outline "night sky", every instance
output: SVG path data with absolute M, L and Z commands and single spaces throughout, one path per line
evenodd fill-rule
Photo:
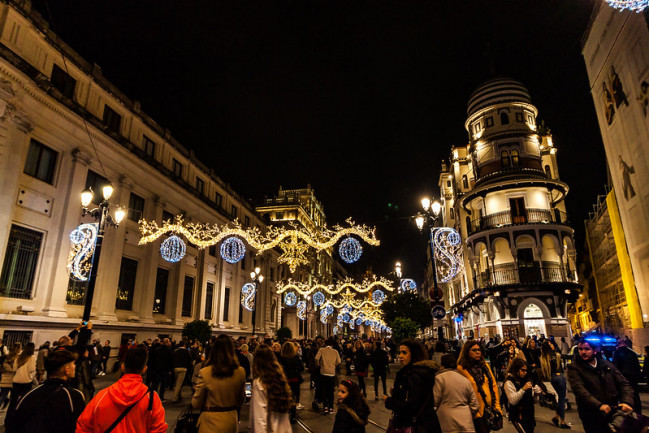
M 527 85 L 540 117 L 552 130 L 562 179 L 571 186 L 567 204 L 579 246 L 584 244 L 583 222 L 606 181 L 605 157 L 581 51 L 580 42 L 595 1 L 577 0 L 395 1 L 373 0 L 214 1 L 50 0 L 49 8 L 40 0 L 33 3 L 67 44 L 88 60 L 101 66 L 104 76 L 131 98 L 141 102 L 142 108 L 186 147 L 191 149 L 226 182 L 253 202 L 275 193 L 281 184 L 286 190 L 311 185 L 324 206 L 330 226 L 352 216 L 357 222 L 375 225 L 383 246 L 370 249 L 350 271 L 357 274 L 370 265 L 379 275 L 392 271 L 394 262 L 401 259 L 406 275 L 422 280 L 427 236 L 419 234 L 409 216 L 416 214 L 422 195 L 439 196 L 437 184 L 441 160 L 449 156 L 451 145 L 466 145 L 468 138 L 464 126 L 468 97 L 476 87 L 494 75 L 514 78 Z

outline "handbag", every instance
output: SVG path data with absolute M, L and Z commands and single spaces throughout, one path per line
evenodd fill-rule
M 494 408 L 493 404 L 496 400 L 494 395 L 493 388 L 491 385 L 492 380 L 489 376 L 488 380 L 490 383 L 489 387 L 491 396 L 492 405 L 487 405 L 487 400 L 484 391 L 481 385 L 477 387 L 480 394 L 483 400 L 484 404 L 483 419 L 490 431 L 497 431 L 503 429 L 503 415 Z M 484 374 L 487 375 L 488 373 Z
M 194 414 L 191 404 L 178 416 L 174 429 L 174 433 L 198 433 L 198 427 L 197 425 L 200 414 L 200 411 Z

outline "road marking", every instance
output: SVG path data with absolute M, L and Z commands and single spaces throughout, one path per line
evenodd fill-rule
M 370 419 L 368 419 L 368 422 L 371 424 L 384 431 L 388 431 L 387 430 L 385 427 L 383 427 Z
M 309 433 L 315 433 L 315 431 L 311 429 L 303 422 L 301 418 L 298 417 L 297 420 L 298 425 L 300 425 L 303 429 Z

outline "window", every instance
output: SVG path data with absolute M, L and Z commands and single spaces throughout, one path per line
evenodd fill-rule
M 245 216 L 244 219 L 244 223 L 245 227 L 249 227 L 250 225 L 250 218 L 249 216 Z
M 103 117 L 103 121 L 106 126 L 108 130 L 116 133 L 120 133 L 121 121 L 121 116 L 114 110 L 107 105 L 105 105 L 104 110 Z
M 545 165 L 544 169 L 545 171 L 546 177 L 550 179 L 551 177 L 552 179 L 551 170 L 551 169 L 549 165 Z
M 451 188 L 452 185 L 450 180 L 447 180 L 446 184 L 447 188 Z
M 504 150 L 501 153 L 501 168 L 509 168 L 511 164 L 508 151 Z
M 284 217 L 284 212 L 276 212 L 276 219 L 279 220 L 283 219 Z
M 61 92 L 63 96 L 69 99 L 73 99 L 75 89 L 76 85 L 76 80 L 74 79 L 62 69 L 54 63 L 52 70 L 51 79 L 50 78 L 51 83 L 55 88 Z
M 220 208 L 222 205 L 222 195 L 217 192 L 215 192 L 215 198 L 214 203 L 215 201 L 216 206 Z
M 162 268 L 158 268 L 157 271 L 155 288 L 154 295 L 153 313 L 164 314 L 166 309 L 166 301 L 168 285 L 170 271 L 166 269 Z
M 245 253 L 243 258 L 242 258 L 240 262 L 241 266 L 241 269 L 244 270 L 246 269 L 246 256 Z
M 487 117 L 485 121 L 485 125 L 486 127 L 490 127 L 494 125 L 493 118 L 494 117 Z
M 501 125 L 504 125 L 509 124 L 509 117 L 507 113 L 503 112 L 500 115 L 500 121 Z
M 184 284 L 182 304 L 182 308 L 181 315 L 184 317 L 191 317 L 192 312 L 193 296 L 194 281 L 194 277 L 186 275 L 185 277 Z
M 463 187 L 464 189 L 468 189 L 469 187 L 468 179 L 467 175 L 463 175 L 462 179 L 463 183 Z
M 182 165 L 178 160 L 174 159 L 173 160 L 172 167 L 173 173 L 176 177 L 180 178 L 182 175 L 182 170 L 183 166 Z
M 56 162 L 59 153 L 57 152 L 33 139 L 31 139 L 24 171 L 27 174 L 48 183 L 52 184 Z
M 145 135 L 143 137 L 143 147 L 146 155 L 147 155 L 152 158 L 155 158 L 155 142 L 150 139 Z
M 522 123 L 523 123 L 523 114 L 521 113 L 517 113 L 515 115 L 516 117 L 516 121 Z
M 217 253 L 216 245 L 212 245 L 208 247 L 208 254 L 213 257 L 216 257 Z
M 212 319 L 213 300 L 214 290 L 214 283 L 210 282 L 207 282 L 206 287 L 206 298 L 205 315 L 205 319 L 210 320 L 208 319 Z
M 270 279 L 271 281 L 275 281 L 274 276 L 274 269 L 272 266 L 270 269 Z
M 231 208 L 231 216 L 234 218 L 236 218 L 238 213 L 238 210 L 236 206 L 232 205 Z
M 135 288 L 135 282 L 137 273 L 138 261 L 124 257 L 122 257 L 118 285 L 117 295 L 115 308 L 123 310 L 132 310 L 133 299 Z
M 197 177 L 196 180 L 196 189 L 201 196 L 204 194 L 204 181 L 201 179 Z
M 103 186 L 109 183 L 106 178 L 91 170 L 88 170 L 85 187 L 87 189 L 91 189 L 93 193 L 93 198 L 92 203 L 99 204 L 103 199 L 103 194 L 102 192 Z
M 534 119 L 532 115 L 528 115 L 528 123 L 531 123 L 529 124 L 534 125 Z
M 84 303 L 86 290 L 88 282 L 86 281 L 78 281 L 70 278 L 68 284 L 66 296 L 66 303 L 72 305 L 83 305 Z
M 225 290 L 224 296 L 224 300 L 223 309 L 224 307 L 223 314 L 223 321 L 226 322 L 229 320 L 229 309 L 230 291 L 231 289 L 226 287 Z
M 476 133 L 480 131 L 481 129 L 481 127 L 480 122 L 476 122 L 474 125 L 474 132 Z
M 133 221 L 137 222 L 141 219 L 143 215 L 144 205 L 145 202 L 143 198 L 131 192 L 129 200 L 128 218 Z
M 519 164 L 519 154 L 518 150 L 514 149 L 511 152 L 511 159 L 512 165 L 513 167 L 517 167 Z
M 238 317 L 238 323 L 243 323 L 243 307 L 241 303 L 239 301 L 238 306 L 239 306 Z
M 162 215 L 162 220 L 163 222 L 168 221 L 172 221 L 174 220 L 174 216 L 172 213 L 165 210 L 163 210 Z
M 39 256 L 43 235 L 42 233 L 12 224 L 6 249 L 2 273 L 0 276 L 0 296 L 24 299 L 30 299 L 32 294 L 32 289 L 35 277 L 37 264 Z
M 454 219 L 454 208 L 450 207 L 452 208 L 449 208 L 449 211 L 450 219 Z

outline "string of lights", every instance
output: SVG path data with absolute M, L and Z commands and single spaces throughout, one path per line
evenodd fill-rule
M 247 283 L 242 286 L 241 292 L 241 306 L 249 311 L 254 311 L 255 307 L 255 299 L 256 289 L 255 284 L 251 283 Z
M 433 240 L 432 245 L 437 271 L 437 282 L 444 283 L 450 281 L 463 269 L 463 256 L 461 238 L 459 234 L 455 229 L 447 227 L 433 229 Z
M 73 279 L 83 282 L 88 281 L 92 265 L 98 230 L 98 223 L 82 224 L 70 233 L 71 248 L 68 258 L 67 269 Z
M 606 0 L 607 3 L 612 7 L 619 10 L 628 10 L 633 11 L 637 13 L 641 12 L 649 6 L 649 0 Z
M 377 288 L 382 288 L 389 292 L 394 291 L 394 287 L 391 281 L 383 277 L 377 278 L 375 276 L 371 279 L 365 279 L 360 283 L 354 283 L 351 278 L 347 278 L 343 281 L 333 285 L 316 284 L 312 286 L 306 283 L 297 282 L 290 279 L 285 283 L 280 281 L 276 285 L 278 295 L 288 291 L 294 291 L 303 296 L 311 295 L 311 293 L 324 291 L 330 295 L 336 295 L 347 289 L 351 290 L 357 293 L 366 293 Z

